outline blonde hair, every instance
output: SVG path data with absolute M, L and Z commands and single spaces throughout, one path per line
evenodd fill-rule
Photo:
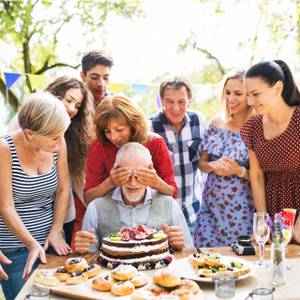
M 129 140 L 133 142 L 146 143 L 149 133 L 149 124 L 147 119 L 145 115 L 139 107 L 135 105 L 132 101 L 125 97 L 116 95 L 111 97 L 105 97 L 100 103 L 97 108 L 95 115 L 95 119 L 96 133 L 98 138 L 104 143 L 108 143 L 109 141 L 105 135 L 105 131 L 110 120 L 115 119 L 119 120 L 121 123 L 130 127 L 131 134 Z
M 225 89 L 227 84 L 229 80 L 238 80 L 242 82 L 244 81 L 246 72 L 243 70 L 236 70 L 238 71 L 234 71 L 226 77 L 224 81 L 223 86 L 221 97 L 221 101 L 224 105 L 225 109 L 225 120 L 228 121 L 232 119 L 232 115 L 230 114 L 230 110 L 226 101 L 225 96 Z M 251 108 L 249 105 L 249 113 L 251 113 Z
M 35 133 L 40 135 L 45 136 L 53 135 L 61 131 L 65 132 L 70 124 L 70 119 L 66 111 L 64 104 L 57 98 L 49 93 L 45 92 L 37 92 L 29 95 L 25 100 L 19 111 L 18 118 L 19 124 L 22 129 L 29 129 Z

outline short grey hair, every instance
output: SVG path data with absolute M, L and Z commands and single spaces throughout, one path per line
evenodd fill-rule
M 128 153 L 132 154 L 132 158 L 133 160 L 135 156 L 142 155 L 144 158 L 146 163 L 147 163 L 150 165 L 152 162 L 152 157 L 149 150 L 143 145 L 141 143 L 135 142 L 128 142 L 120 147 L 117 153 L 115 161 L 118 165 L 125 153 L 127 154 Z
M 69 126 L 71 121 L 69 116 L 67 113 L 63 102 L 51 94 L 47 92 L 39 92 L 30 94 L 24 101 L 18 114 L 18 118 L 19 124 L 22 129 L 29 129 L 37 134 L 44 136 L 54 135 L 61 131 L 65 132 Z

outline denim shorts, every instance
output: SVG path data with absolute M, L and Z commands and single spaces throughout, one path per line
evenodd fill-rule
M 28 250 L 24 246 L 19 248 L 7 249 L 0 249 L 4 255 L 5 255 L 13 262 L 9 265 L 2 264 L 2 267 L 9 277 L 8 281 L 2 280 L 0 281 L 2 286 L 3 291 L 6 298 L 6 300 L 14 300 L 21 289 L 25 282 L 22 278 L 23 273 L 26 262 L 28 255 Z M 35 262 L 35 263 L 32 269 L 33 272 L 37 267 L 39 263 L 39 260 Z

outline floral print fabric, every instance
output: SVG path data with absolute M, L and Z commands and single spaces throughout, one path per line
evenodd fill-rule
M 254 209 L 252 201 L 249 182 L 237 176 L 219 176 L 212 172 L 209 173 L 205 184 L 202 203 L 197 219 L 197 224 L 194 236 L 194 243 L 196 247 L 210 247 L 227 246 L 236 241 L 238 236 L 243 235 L 250 235 L 252 231 L 252 222 Z M 239 132 L 230 131 L 210 125 L 206 132 L 200 149 L 210 154 L 210 161 L 216 160 L 223 156 L 229 157 L 235 160 L 242 166 L 248 167 L 248 151 L 246 146 L 242 140 Z

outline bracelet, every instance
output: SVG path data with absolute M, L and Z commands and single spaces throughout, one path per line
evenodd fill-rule
M 246 174 L 247 171 L 245 167 L 241 166 L 242 170 L 240 175 L 237 175 L 238 177 L 243 178 Z

